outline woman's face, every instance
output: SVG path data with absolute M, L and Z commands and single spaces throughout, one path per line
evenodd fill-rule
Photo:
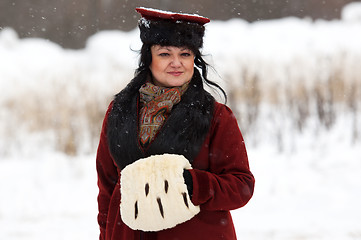
M 150 69 L 152 73 L 153 77 L 154 84 L 165 87 L 176 87 L 181 86 L 190 81 L 193 75 L 194 71 L 194 53 L 189 49 L 185 47 L 162 46 L 158 45 L 153 45 L 151 48 L 152 61 L 150 65 Z

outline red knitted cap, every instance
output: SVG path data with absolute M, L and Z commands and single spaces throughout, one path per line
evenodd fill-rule
M 139 7 L 135 9 L 137 10 L 136 11 L 141 14 L 142 17 L 148 20 L 161 20 L 161 19 L 165 20 L 182 21 L 196 23 L 203 25 L 211 21 L 208 18 L 195 14 L 178 13 L 160 10 L 149 8 Z

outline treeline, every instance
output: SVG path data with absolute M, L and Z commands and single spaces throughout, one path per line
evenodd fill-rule
M 309 17 L 315 19 L 332 19 L 339 18 L 342 7 L 346 4 L 356 0 L 325 0 L 321 1 L 307 0 L 255 0 L 251 1 L 245 0 L 196 0 L 185 0 L 181 1 L 163 0 L 76 0 L 31 0 L 27 1 L 19 0 L 2 0 L 0 3 L 0 29 L 7 27 L 15 28 L 21 38 L 30 37 L 38 37 L 48 39 L 61 45 L 66 48 L 83 48 L 87 38 L 100 30 L 111 29 L 116 29 L 128 31 L 136 27 L 136 22 L 139 17 L 133 9 L 137 6 L 160 8 L 165 10 L 191 12 L 206 16 L 216 20 L 227 20 L 233 18 L 241 18 L 251 22 L 260 20 L 280 18 L 286 16 Z

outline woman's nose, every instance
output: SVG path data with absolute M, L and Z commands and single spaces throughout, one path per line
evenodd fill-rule
M 179 57 L 175 56 L 172 58 L 171 65 L 171 66 L 176 67 L 178 67 L 182 65 L 181 60 L 180 61 Z

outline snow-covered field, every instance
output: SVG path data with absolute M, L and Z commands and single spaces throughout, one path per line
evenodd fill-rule
M 297 130 L 287 109 L 287 99 L 284 92 L 275 92 L 282 97 L 272 105 L 271 97 L 262 99 L 257 117 L 251 131 L 244 129 L 251 168 L 256 178 L 255 197 L 243 208 L 233 212 L 238 239 L 261 240 L 346 240 L 361 239 L 361 130 L 360 97 L 361 69 L 358 65 L 361 60 L 361 37 L 360 4 L 351 6 L 338 21 L 313 21 L 306 19 L 289 18 L 249 24 L 241 20 L 210 23 L 206 34 L 204 52 L 221 77 L 216 74 L 212 75 L 230 92 L 237 95 L 235 90 L 244 88 L 244 73 L 258 73 L 262 97 L 274 88 L 286 90 L 289 85 L 299 86 L 300 82 L 308 89 L 313 89 L 315 78 L 323 84 L 321 89 L 327 88 L 333 66 L 342 66 L 343 86 L 354 86 L 356 93 L 344 90 L 334 103 L 336 114 L 332 126 L 328 128 L 320 122 L 312 107 L 301 131 Z M 137 62 L 137 54 L 130 49 L 139 49 L 138 30 L 127 33 L 116 31 L 101 32 L 91 37 L 85 50 L 66 50 L 53 43 L 39 39 L 19 39 L 11 29 L 3 29 L 0 34 L 0 239 L 27 240 L 51 239 L 58 240 L 98 239 L 95 159 L 96 143 L 100 125 L 99 121 L 89 122 L 84 118 L 102 115 L 111 96 L 124 86 L 132 75 Z M 232 106 L 237 109 L 240 122 L 244 122 L 242 112 L 245 108 L 241 98 L 233 97 Z M 355 94 L 357 100 L 347 104 L 348 92 Z M 75 154 L 71 156 L 63 152 Z

